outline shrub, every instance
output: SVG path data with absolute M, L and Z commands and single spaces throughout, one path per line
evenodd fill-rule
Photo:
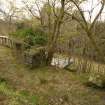
M 32 46 L 35 45 L 42 45 L 40 46 L 45 45 L 46 45 L 47 41 L 47 36 L 45 32 L 40 28 L 38 28 L 34 30 L 31 28 L 23 28 L 21 29 L 17 29 L 16 32 L 10 34 L 13 36 L 13 37 L 21 39 L 28 44 Z

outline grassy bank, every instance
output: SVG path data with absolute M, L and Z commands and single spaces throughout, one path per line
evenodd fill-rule
M 103 90 L 98 89 L 86 86 L 87 76 L 87 74 L 83 74 L 79 75 L 78 74 L 63 70 L 59 69 L 56 69 L 52 67 L 46 67 L 38 68 L 31 70 L 16 61 L 14 57 L 11 55 L 11 51 L 9 49 L 2 47 L 0 47 L 0 105 L 105 105 L 105 91 Z

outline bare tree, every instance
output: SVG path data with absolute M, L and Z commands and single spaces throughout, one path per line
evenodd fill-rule
M 37 0 L 30 2 L 27 0 L 28 1 L 24 0 L 21 2 L 25 5 L 25 9 L 29 11 L 33 17 L 34 17 L 39 20 L 41 25 L 43 26 L 44 25 L 43 20 L 43 16 L 41 10 L 42 10 L 42 6 L 44 3 L 44 1 L 42 0 Z
M 37 9 L 35 8 L 34 7 L 32 3 L 31 7 L 27 2 L 24 2 L 25 5 L 32 15 L 38 19 L 39 21 L 40 19 L 41 25 L 44 25 L 44 21 L 47 21 L 43 18 L 42 7 L 41 8 L 40 4 L 47 3 L 48 6 L 47 11 L 45 11 L 47 14 L 48 19 L 47 20 L 48 22 L 47 23 L 49 24 L 47 24 L 49 31 L 48 33 L 50 37 L 49 36 L 49 41 L 47 49 L 48 54 L 47 59 L 47 63 L 50 64 L 54 53 L 56 48 L 57 43 L 59 36 L 62 23 L 69 18 L 72 17 L 72 19 L 76 20 L 80 25 L 86 33 L 91 42 L 95 49 L 98 53 L 100 55 L 100 59 L 102 59 L 101 55 L 103 55 L 103 54 L 99 47 L 95 41 L 94 36 L 94 27 L 97 20 L 102 12 L 104 8 L 104 2 L 102 1 L 100 1 L 101 7 L 98 13 L 94 19 L 95 20 L 89 22 L 89 21 L 87 21 L 85 16 L 84 13 L 85 12 L 87 11 L 83 11 L 81 7 L 80 8 L 81 3 L 85 0 L 78 0 L 80 1 L 72 0 L 59 0 L 61 1 L 53 0 L 46 0 L 46 2 L 37 2 L 37 0 L 34 3 L 36 5 Z M 79 18 L 74 15 L 73 12 L 75 11 L 75 7 L 78 10 L 80 15 L 82 19 Z M 95 7 L 91 9 L 93 10 L 89 11 L 88 11 L 90 16 L 90 20 L 92 19 L 92 13 L 94 9 L 95 8 L 98 6 Z M 67 16 L 68 14 L 68 18 Z M 66 19 L 65 17 L 66 15 Z M 53 20 L 52 18 L 53 16 Z
M 86 12 L 85 10 L 84 12 L 82 9 L 80 5 L 81 3 L 82 2 L 77 2 L 74 0 L 69 0 L 69 2 L 74 4 L 74 5 L 77 9 L 78 10 L 80 15 L 82 19 L 80 19 L 74 15 L 72 14 L 67 12 L 65 13 L 71 16 L 72 15 L 72 19 L 76 20 L 80 25 L 82 28 L 86 33 L 91 42 L 94 47 L 95 51 L 97 52 L 100 57 L 101 60 L 103 60 L 103 53 L 100 48 L 95 41 L 94 34 L 94 28 L 95 24 L 97 21 L 104 8 L 104 4 L 103 0 L 99 1 L 99 2 L 96 6 L 96 7 L 91 8 L 91 10 L 92 11 L 87 11 L 88 12 L 89 12 L 90 20 L 90 24 L 89 21 L 87 21 L 85 16 L 84 13 L 85 12 Z M 95 17 L 93 21 L 91 21 L 92 17 L 92 14 L 94 10 L 100 3 L 101 5 L 101 7 L 99 11 Z
M 18 13 L 23 12 L 18 8 L 16 7 L 15 2 L 15 1 L 6 0 L 8 1 L 6 3 L 8 4 L 3 4 L 6 6 L 6 10 L 5 8 L 2 8 L 3 3 L 2 5 L 1 3 L 0 14 L 1 16 L 4 21 L 8 23 L 8 27 L 11 33 L 11 25 L 13 20 L 19 18 Z
M 67 4 L 66 0 L 59 0 L 61 1 L 55 0 L 46 0 L 46 2 L 42 2 L 41 0 L 41 2 L 37 2 L 37 0 L 33 3 L 36 5 L 37 9 L 32 5 L 31 6 L 27 4 L 29 3 L 25 2 L 24 3 L 26 7 L 30 12 L 33 16 L 39 20 L 40 20 L 40 22 L 42 26 L 44 25 L 44 21 L 46 21 L 46 20 L 42 20 L 44 19 L 43 16 L 42 9 L 40 5 L 42 3 L 48 4 L 47 5 L 47 10 L 45 11 L 47 15 L 47 19 L 48 17 L 47 21 L 47 25 L 49 32 L 48 30 L 49 40 L 47 48 L 47 53 L 48 51 L 47 58 L 47 63 L 48 65 L 51 64 L 52 59 L 54 52 L 55 54 L 56 47 L 60 32 L 61 26 L 62 25 L 65 13 L 64 14 L 66 4 Z M 39 14 L 36 13 L 38 12 Z M 33 11 L 34 9 L 34 13 Z

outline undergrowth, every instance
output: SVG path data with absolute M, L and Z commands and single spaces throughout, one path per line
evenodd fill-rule
M 10 87 L 7 83 L 3 81 L 4 82 L 0 82 L 0 94 L 5 95 L 7 98 L 8 96 L 8 105 L 37 105 L 38 103 L 38 97 L 35 95 L 30 94 L 28 91 L 24 90 L 18 91 L 11 88 Z

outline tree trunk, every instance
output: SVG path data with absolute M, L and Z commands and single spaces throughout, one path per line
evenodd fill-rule
M 48 45 L 48 55 L 47 55 L 47 61 L 46 62 L 47 62 L 47 65 L 50 65 L 52 61 L 53 58 L 53 55 L 54 55 L 56 49 L 56 46 L 57 46 L 57 41 L 58 41 L 59 35 L 60 34 L 61 24 L 62 24 L 62 21 L 64 16 L 64 7 L 65 7 L 65 0 L 61 0 L 61 5 L 63 6 L 61 7 L 60 12 L 57 18 L 55 18 L 55 20 L 54 20 L 54 27 L 53 28 L 52 36 L 49 45 Z M 49 23 L 49 34 L 51 34 L 51 31 L 50 31 L 51 27 L 50 27 L 51 23 Z M 48 20 L 51 21 L 51 20 Z M 50 18 L 49 18 L 50 19 Z
M 50 50 L 49 49 L 48 54 L 46 61 L 47 66 L 51 65 L 52 59 L 53 59 L 54 51 Z
M 57 21 L 59 22 L 55 24 L 57 25 L 55 31 L 52 36 L 53 36 L 53 38 L 51 42 L 51 45 L 48 46 L 48 52 L 47 61 L 47 65 L 50 65 L 53 58 L 53 56 L 55 52 L 57 45 L 57 41 L 60 33 L 61 21 Z

